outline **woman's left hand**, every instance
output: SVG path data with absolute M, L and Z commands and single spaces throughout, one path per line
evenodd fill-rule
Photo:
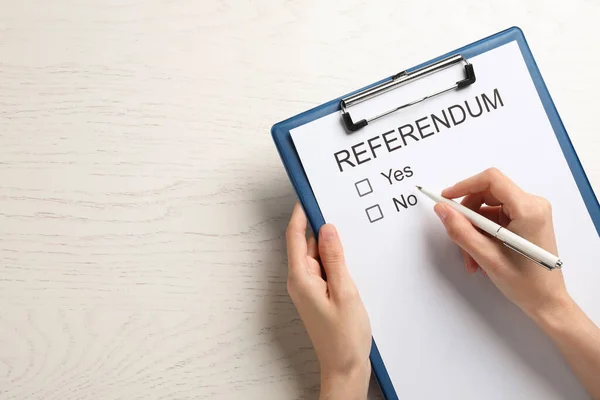
M 288 254 L 288 275 L 287 288 L 303 322 L 314 347 L 321 366 L 321 399 L 366 399 L 370 374 L 369 354 L 371 347 L 371 330 L 368 316 L 357 289 L 346 267 L 342 245 L 335 227 L 329 223 L 320 228 L 318 245 L 314 237 L 306 239 L 307 221 L 301 205 L 296 203 L 286 234 Z M 326 281 L 321 274 L 321 265 L 326 273 Z

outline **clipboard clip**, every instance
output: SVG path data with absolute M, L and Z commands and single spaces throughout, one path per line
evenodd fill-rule
M 474 83 L 476 78 L 473 66 L 463 55 L 458 54 L 441 60 L 428 66 L 423 67 L 411 72 L 403 71 L 393 76 L 388 80 L 375 86 L 342 99 L 340 102 L 343 123 L 348 131 L 354 132 L 366 126 L 370 122 L 374 121 L 395 112 L 450 91 L 462 89 Z M 450 87 L 393 108 L 375 116 L 354 122 L 348 110 L 351 107 L 423 77 L 430 75 L 459 63 L 464 63 L 465 78 Z

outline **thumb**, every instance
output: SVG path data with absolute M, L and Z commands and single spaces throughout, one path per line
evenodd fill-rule
M 319 239 L 318 243 L 319 249 L 319 256 L 326 274 L 328 283 L 332 288 L 333 291 L 339 290 L 349 275 L 346 266 L 343 248 L 337 231 L 334 225 L 330 224 L 324 224 L 319 231 Z
M 449 236 L 455 243 L 472 256 L 475 261 L 487 272 L 488 267 L 497 264 L 496 260 L 501 256 L 496 243 L 491 239 L 476 229 L 466 217 L 444 203 L 438 203 L 434 206 L 434 210 L 444 225 Z

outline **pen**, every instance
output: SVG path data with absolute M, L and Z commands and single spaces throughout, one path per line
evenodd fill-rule
M 532 243 L 470 209 L 452 200 L 433 193 L 425 189 L 420 186 L 416 186 L 418 190 L 434 201 L 447 204 L 463 215 L 474 225 L 500 241 L 509 248 L 542 266 L 549 270 L 558 269 L 562 268 L 562 262 L 560 258 Z

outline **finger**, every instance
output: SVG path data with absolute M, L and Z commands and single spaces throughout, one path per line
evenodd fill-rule
M 466 271 L 471 274 L 475 272 L 476 272 L 479 267 L 477 263 L 474 260 L 466 251 L 461 248 L 460 249 L 461 253 L 463 257 Z
M 327 281 L 330 286 L 333 293 L 344 290 L 344 285 L 347 285 L 349 280 L 349 274 L 346 267 L 343 248 L 336 228 L 331 224 L 326 224 L 321 227 L 319 234 L 319 240 L 318 245 L 320 258 L 327 277 Z
M 501 206 L 492 207 L 482 206 L 478 211 L 479 214 L 492 221 L 502 226 L 506 226 L 510 222 L 507 217 L 504 213 Z
M 474 211 L 478 211 L 481 206 L 482 206 L 484 202 L 483 195 L 482 193 L 476 193 L 474 194 L 469 194 L 464 197 L 461 202 L 461 206 L 462 205 Z
M 493 240 L 480 232 L 461 214 L 449 206 L 443 203 L 437 203 L 434 208 L 435 212 L 440 218 L 445 227 L 450 238 L 470 255 L 478 265 L 484 268 L 490 265 L 496 265 L 497 261 L 501 254 Z
M 484 191 L 480 193 L 466 195 L 461 202 L 462 205 L 473 210 L 477 212 L 481 215 L 494 222 L 500 224 L 500 214 L 506 218 L 504 219 L 509 221 L 504 226 L 506 226 L 510 221 L 503 212 L 501 206 L 490 207 L 482 206 L 483 203 L 486 202 L 486 196 Z M 464 260 L 468 263 L 468 258 Z
M 469 253 L 464 250 L 464 249 L 460 248 L 461 253 L 463 257 L 466 272 L 470 274 L 475 273 L 479 267 L 477 263 Z
M 300 277 L 306 275 L 306 257 L 308 249 L 307 245 L 306 236 L 307 219 L 300 204 L 296 203 L 289 223 L 286 231 L 286 235 L 288 258 L 288 273 L 291 275 Z
M 308 240 L 308 256 L 306 262 L 306 267 L 309 274 L 310 275 L 323 278 L 322 269 L 321 265 L 319 261 L 318 246 L 317 242 L 311 231 Z
M 311 231 L 309 235 L 308 242 L 308 256 L 314 259 L 318 259 L 318 247 L 316 239 Z
M 502 205 L 498 213 L 499 217 L 497 223 L 502 226 L 506 228 L 511 221 L 511 220 L 508 216 L 506 212 L 505 213 L 504 208 Z
M 456 198 L 476 193 L 489 191 L 493 197 L 504 205 L 510 218 L 514 218 L 513 214 L 518 210 L 519 202 L 523 200 L 527 195 L 525 192 L 496 168 L 492 168 L 466 179 L 444 190 L 441 195 L 450 198 Z
M 477 210 L 479 214 L 492 221 L 499 224 L 499 215 L 502 209 L 500 206 L 494 207 L 488 207 L 484 206 Z
M 481 192 L 472 194 L 468 194 L 462 199 L 461 204 L 475 211 L 476 211 L 484 204 L 492 206 L 499 206 L 503 204 L 488 191 L 484 191 L 486 192 Z
M 511 221 L 504 211 L 502 206 L 496 207 L 488 207 L 484 206 L 479 209 L 478 213 L 496 223 L 505 228 Z
M 467 253 L 467 259 L 466 266 L 467 272 L 471 274 L 475 273 L 480 269 L 479 265 L 470 254 Z

